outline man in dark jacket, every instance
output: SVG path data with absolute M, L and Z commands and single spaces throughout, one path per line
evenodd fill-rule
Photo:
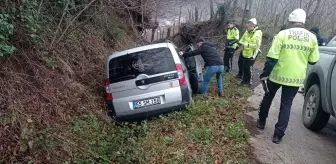
M 199 38 L 195 40 L 198 47 L 196 50 L 189 52 L 184 53 L 183 56 L 185 57 L 192 56 L 201 55 L 205 63 L 206 73 L 205 71 L 202 87 L 202 93 L 205 97 L 206 96 L 211 78 L 216 74 L 217 83 L 218 87 L 218 95 L 220 96 L 224 95 L 223 94 L 222 73 L 224 72 L 224 66 L 223 61 L 220 56 L 216 49 L 214 44 L 207 42 L 205 42 L 203 38 Z
M 310 31 L 315 34 L 318 42 L 319 47 L 320 46 L 325 46 L 326 45 L 325 41 L 322 36 L 321 37 L 320 31 L 318 27 L 313 27 Z

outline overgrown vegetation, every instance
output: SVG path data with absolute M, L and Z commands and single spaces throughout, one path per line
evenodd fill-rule
M 94 24 L 99 23 L 100 27 L 106 28 L 108 26 L 113 29 L 107 33 L 113 35 L 114 39 L 123 39 L 125 36 L 119 27 L 126 23 L 133 24 L 124 28 L 124 30 L 128 30 L 132 29 L 134 34 L 144 27 L 149 26 L 151 22 L 148 18 L 153 10 L 152 8 L 141 9 L 141 1 L 139 0 L 130 2 L 119 0 L 108 1 L 90 0 L 76 1 L 78 0 L 58 0 L 54 1 L 50 0 L 16 0 L 18 1 L 2 0 L 0 8 L 0 57 L 8 56 L 14 53 L 15 50 L 21 50 L 29 48 L 39 49 L 42 46 L 44 50 L 51 51 L 58 48 L 59 44 L 75 31 L 87 24 Z M 151 5 L 154 0 L 150 0 L 142 5 Z M 109 25 L 112 21 L 114 26 Z
M 70 119 L 68 124 L 59 124 L 38 130 L 33 125 L 33 120 L 29 119 L 21 121 L 20 148 L 23 152 L 28 151 L 30 155 L 20 160 L 10 156 L 2 153 L 2 162 L 16 161 L 36 163 L 50 161 L 47 163 L 167 163 L 211 163 L 215 162 L 220 163 L 246 163 L 249 158 L 248 153 L 250 148 L 248 142 L 249 134 L 244 125 L 243 115 L 247 97 L 252 93 L 248 88 L 241 88 L 236 85 L 237 81 L 232 76 L 227 76 L 224 80 L 226 94 L 224 98 L 210 97 L 206 100 L 196 97 L 194 103 L 185 111 L 172 113 L 168 115 L 159 117 L 149 122 L 145 121 L 139 124 L 127 124 L 123 126 L 117 126 L 112 122 L 108 121 L 93 111 L 82 113 L 78 113 Z M 11 115 L 7 114 L 1 117 L 1 126 L 9 130 L 13 130 L 10 122 L 16 122 Z M 216 95 L 215 87 L 210 87 L 211 95 Z M 215 86 L 214 81 L 212 86 Z
M 9 15 L 7 14 L 0 14 L 0 57 L 6 56 L 11 54 L 14 52 L 15 48 L 14 46 L 9 43 L 9 40 L 12 35 L 13 35 L 14 27 L 11 20 Z
M 94 113 L 80 114 L 71 119 L 71 124 L 63 129 L 61 133 L 54 128 L 42 130 L 39 134 L 35 141 L 39 148 L 37 151 L 45 150 L 54 151 L 58 149 L 66 153 L 66 158 L 56 158 L 53 156 L 48 156 L 50 162 L 81 163 L 190 163 L 245 163 L 249 158 L 248 153 L 250 148 L 248 143 L 249 133 L 244 127 L 243 113 L 247 98 L 252 92 L 246 88 L 238 88 L 236 80 L 231 76 L 224 79 L 226 97 L 222 98 L 212 97 L 206 100 L 196 98 L 194 103 L 186 111 L 172 113 L 165 116 L 161 116 L 148 122 L 144 121 L 138 124 L 127 124 L 123 126 L 117 126 L 112 123 L 104 121 Z M 210 90 L 215 93 L 215 87 Z
M 117 50 L 126 49 L 135 46 L 136 33 L 142 22 L 135 18 L 143 17 L 139 9 L 138 1 L 119 3 L 121 1 L 106 1 L 90 0 L 85 1 L 63 0 L 54 1 L 44 0 L 19 0 L 15 1 L 3 0 L 0 7 L 0 154 L 0 163 L 58 163 L 62 161 L 69 161 L 74 162 L 71 150 L 74 144 L 81 143 L 67 134 L 81 134 L 75 123 L 85 115 L 95 117 L 101 122 L 110 122 L 105 113 L 105 103 L 103 99 L 103 91 L 102 84 L 103 80 L 104 60 L 106 56 Z M 149 14 L 150 10 L 143 10 L 144 17 Z M 96 153 L 101 150 L 92 150 Z M 137 44 L 142 44 L 141 39 Z

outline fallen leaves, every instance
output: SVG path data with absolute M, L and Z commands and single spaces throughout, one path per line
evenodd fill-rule
M 190 157 L 194 158 L 197 154 L 198 151 L 196 147 L 195 146 L 195 142 L 194 141 L 190 141 L 188 144 L 188 153 L 189 157 Z

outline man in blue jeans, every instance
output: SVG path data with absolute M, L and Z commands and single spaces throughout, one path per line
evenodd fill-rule
M 201 55 L 205 63 L 205 67 L 206 69 L 203 81 L 202 88 L 202 93 L 205 97 L 207 94 L 208 88 L 211 78 L 216 74 L 217 83 L 218 87 L 218 96 L 223 96 L 223 94 L 222 73 L 224 72 L 224 63 L 216 49 L 214 44 L 207 42 L 205 42 L 203 38 L 199 38 L 195 41 L 196 43 L 198 48 L 196 50 L 189 52 L 184 53 L 183 56 L 185 57 L 192 56 Z

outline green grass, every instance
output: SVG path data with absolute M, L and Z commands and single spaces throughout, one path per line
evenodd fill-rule
M 62 159 L 64 163 L 119 163 L 123 164 L 128 163 L 167 163 L 171 164 L 194 163 L 213 163 L 216 161 L 220 163 L 246 163 L 250 147 L 248 143 L 249 134 L 244 125 L 243 114 L 243 109 L 246 104 L 246 99 L 251 93 L 250 89 L 238 87 L 237 82 L 233 77 L 229 76 L 224 78 L 225 90 L 225 96 L 221 98 L 216 97 L 216 86 L 213 81 L 211 84 L 209 97 L 207 99 L 195 98 L 193 103 L 186 110 L 179 112 L 174 112 L 167 115 L 158 117 L 150 121 L 144 121 L 139 124 L 129 124 L 122 126 L 117 126 L 102 120 L 95 114 L 88 114 L 75 117 L 72 118 L 71 125 L 68 129 L 69 133 L 62 134 L 56 133 L 57 141 L 45 133 L 51 129 L 41 133 L 38 143 L 41 143 L 41 147 L 60 147 L 68 155 L 68 159 Z
M 226 132 L 228 136 L 229 137 L 237 141 L 242 143 L 247 141 L 247 140 L 249 136 L 249 134 L 243 123 L 238 121 L 239 122 L 234 123 L 230 123 L 228 124 Z

